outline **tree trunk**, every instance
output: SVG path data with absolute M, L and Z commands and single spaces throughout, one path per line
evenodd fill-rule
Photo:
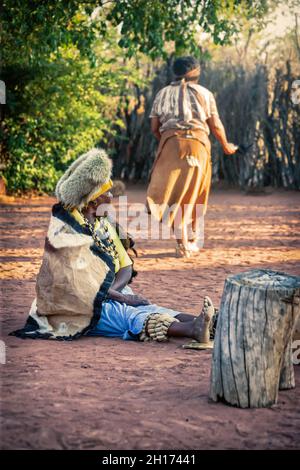
M 228 277 L 225 282 L 216 332 L 212 362 L 210 396 L 213 401 L 223 400 L 229 404 L 244 408 L 251 407 L 266 407 L 271 406 L 277 402 L 279 389 L 289 389 L 295 386 L 292 358 L 292 339 L 300 309 L 300 277 L 292 276 L 283 273 L 267 270 L 254 270 Z
M 6 184 L 4 179 L 1 175 L 0 177 L 0 195 L 6 195 Z

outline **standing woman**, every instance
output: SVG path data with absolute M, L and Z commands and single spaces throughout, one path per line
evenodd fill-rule
M 150 116 L 151 120 L 151 129 L 159 142 L 159 146 L 151 174 L 151 179 L 147 193 L 147 204 L 153 216 L 160 221 L 166 222 L 174 231 L 177 241 L 176 255 L 180 257 L 189 257 L 200 249 L 197 235 L 199 228 L 199 220 L 206 212 L 207 204 L 211 181 L 211 165 L 209 133 L 211 131 L 222 145 L 224 153 L 228 155 L 234 154 L 238 147 L 227 141 L 225 130 L 219 117 L 215 100 L 213 95 L 209 90 L 198 84 L 200 73 L 200 67 L 198 61 L 191 56 L 178 58 L 174 63 L 173 69 L 176 80 L 158 92 L 154 101 Z

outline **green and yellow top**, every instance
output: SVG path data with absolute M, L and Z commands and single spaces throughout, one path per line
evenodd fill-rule
M 116 251 L 119 257 L 114 258 L 115 270 L 116 273 L 122 268 L 129 266 L 133 264 L 118 235 L 115 228 L 109 221 L 106 217 L 102 217 L 102 221 L 103 225 L 107 228 L 108 233 L 115 246 Z M 81 225 L 86 225 L 83 217 L 77 209 L 74 209 L 71 213 L 77 222 Z M 98 219 L 96 219 L 94 229 L 96 232 L 100 227 L 100 223 Z

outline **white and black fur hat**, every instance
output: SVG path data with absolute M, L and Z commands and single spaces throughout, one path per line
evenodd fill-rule
M 57 198 L 66 208 L 82 208 L 91 200 L 93 196 L 99 189 L 99 187 L 108 182 L 111 176 L 112 164 L 105 150 L 101 149 L 93 148 L 75 160 L 60 179 L 57 184 L 55 192 Z

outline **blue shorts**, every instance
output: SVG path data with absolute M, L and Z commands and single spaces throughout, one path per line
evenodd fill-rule
M 137 307 L 131 306 L 111 300 L 110 300 L 102 304 L 101 316 L 97 325 L 87 335 L 94 336 L 117 337 L 127 340 L 137 340 L 142 330 L 145 321 L 148 316 L 153 313 L 166 313 L 173 317 L 175 317 L 181 313 L 183 313 L 174 310 L 158 306 L 155 304 L 136 306 Z M 132 290 L 127 285 L 121 292 L 125 294 L 133 294 Z

